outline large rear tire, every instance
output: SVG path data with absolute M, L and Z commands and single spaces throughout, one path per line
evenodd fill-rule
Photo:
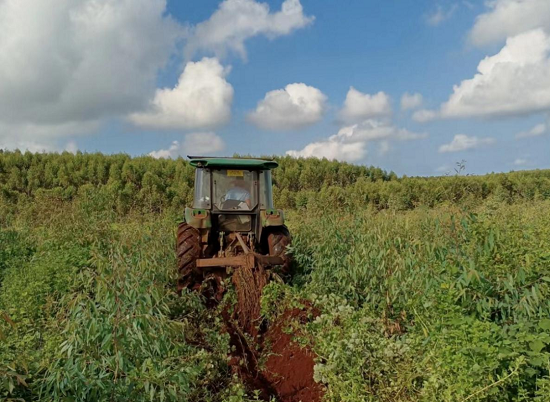
M 291 241 L 290 236 L 287 231 L 281 230 L 277 230 L 270 232 L 267 239 L 269 250 L 269 255 L 271 256 L 282 257 L 284 261 L 282 268 L 282 272 L 286 275 L 290 274 L 291 260 L 286 251 L 287 246 L 289 246 Z
M 178 227 L 177 234 L 176 251 L 179 276 L 178 281 L 178 291 L 191 287 L 194 285 L 196 273 L 195 274 L 196 262 L 200 257 L 201 248 L 200 243 L 200 235 L 197 229 L 185 223 L 181 223 Z

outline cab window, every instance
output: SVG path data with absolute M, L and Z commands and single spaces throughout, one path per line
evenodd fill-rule
M 209 209 L 211 206 L 211 185 L 211 177 L 210 172 L 206 170 L 201 168 L 197 168 L 195 174 L 195 186 L 194 201 L 193 208 L 202 208 Z
M 257 172 L 244 170 L 223 169 L 225 170 L 215 170 L 212 174 L 213 178 L 214 206 L 220 210 L 250 210 L 256 207 L 257 203 Z

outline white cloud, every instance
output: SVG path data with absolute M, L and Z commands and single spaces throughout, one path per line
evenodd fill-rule
M 207 20 L 191 28 L 191 33 L 185 49 L 188 59 L 198 51 L 212 52 L 219 57 L 223 57 L 231 50 L 246 59 L 245 41 L 255 36 L 262 35 L 271 38 L 287 35 L 298 29 L 306 27 L 314 21 L 314 17 L 304 15 L 300 0 L 285 0 L 280 11 L 271 14 L 268 3 L 259 3 L 253 0 L 225 0 L 219 6 L 215 13 Z
M 455 4 L 446 10 L 441 6 L 439 4 L 434 12 L 426 16 L 426 21 L 429 25 L 433 26 L 437 26 L 449 19 L 450 19 L 457 9 L 459 5 Z
M 550 38 L 543 30 L 539 29 L 521 34 L 507 40 L 506 44 L 498 54 L 484 59 L 478 65 L 478 73 L 471 79 L 463 81 L 454 87 L 454 91 L 447 102 L 442 105 L 439 111 L 419 111 L 413 117 L 420 122 L 438 118 L 489 117 L 524 115 L 550 110 Z
M 184 141 L 183 146 L 190 154 L 197 155 L 210 155 L 215 154 L 225 149 L 225 144 L 222 138 L 214 133 L 210 132 L 208 133 L 193 133 L 186 135 Z
M 537 137 L 542 136 L 549 133 L 548 126 L 546 123 L 542 123 L 537 125 L 530 130 L 529 131 L 521 132 L 516 135 L 516 139 L 519 139 Z
M 391 147 L 390 142 L 386 140 L 387 141 L 381 141 L 379 147 L 379 155 L 383 156 L 387 154 L 390 151 Z
M 167 88 L 158 90 L 147 112 L 130 114 L 129 119 L 138 126 L 155 129 L 190 129 L 216 127 L 226 123 L 231 117 L 231 108 L 234 92 L 233 88 L 225 79 L 230 69 L 223 67 L 216 58 L 205 58 L 201 61 L 188 63 L 179 79 L 178 83 L 173 89 Z
M 74 141 L 69 141 L 66 145 L 64 150 L 70 153 L 75 154 L 78 152 L 78 146 L 76 142 Z
M 379 92 L 374 95 L 365 94 L 357 90 L 353 87 L 350 87 L 345 100 L 344 105 L 340 113 L 341 119 L 349 123 L 353 123 L 367 119 L 390 116 L 392 112 L 389 96 L 383 92 Z
M 457 152 L 474 149 L 484 146 L 490 145 L 496 142 L 494 138 L 479 138 L 474 136 L 470 137 L 464 134 L 455 135 L 451 143 L 442 145 L 441 145 L 438 152 L 442 153 Z
M 179 30 L 178 25 L 166 15 L 166 0 L 56 0 L 2 0 L 0 4 L 0 105 L 0 120 L 3 124 L 54 125 L 71 121 L 75 124 L 125 114 L 143 105 L 154 91 L 157 71 L 164 65 L 173 49 Z
M 414 112 L 412 117 L 415 121 L 423 123 L 426 122 L 436 119 L 438 116 L 438 112 L 430 110 L 429 110 L 424 109 Z
M 21 123 L 13 123 L 7 124 L 0 122 L 0 148 L 5 149 L 12 149 L 28 150 L 32 152 L 48 151 L 53 152 L 59 152 L 65 149 L 71 153 L 74 148 L 75 141 L 71 141 L 65 146 L 61 145 L 60 138 L 79 135 L 88 134 L 97 130 L 100 126 L 99 121 L 86 121 L 84 122 L 70 122 L 59 124 L 43 124 Z
M 327 98 L 319 89 L 300 83 L 286 85 L 285 89 L 271 91 L 266 94 L 264 99 L 259 102 L 255 110 L 248 115 L 248 119 L 255 125 L 260 128 L 268 130 L 297 130 L 315 124 L 321 120 L 325 111 Z
M 222 138 L 212 132 L 207 132 L 203 133 L 193 133 L 185 135 L 184 142 L 174 141 L 168 149 L 165 149 L 151 152 L 149 155 L 155 158 L 176 158 L 187 154 L 194 155 L 213 155 L 225 149 L 225 144 Z
M 396 140 L 400 141 L 422 139 L 428 136 L 425 134 L 419 134 L 413 133 L 405 129 L 399 129 L 386 121 L 374 120 L 367 120 L 362 123 L 340 129 L 338 133 L 325 140 L 320 141 L 309 144 L 301 150 L 291 150 L 286 154 L 295 157 L 312 157 L 342 160 L 346 161 L 353 162 L 363 159 L 367 153 L 367 146 L 369 142 L 380 142 L 380 152 L 385 154 L 389 149 L 389 141 Z
M 421 94 L 417 93 L 412 94 L 406 93 L 402 95 L 401 102 L 401 109 L 404 110 L 411 110 L 416 109 L 422 106 L 423 102 L 423 98 Z
M 366 142 L 344 143 L 329 139 L 329 140 L 311 143 L 307 145 L 300 151 L 291 150 L 286 153 L 287 155 L 298 158 L 299 157 L 313 157 L 321 159 L 326 158 L 330 160 L 336 160 L 354 162 L 362 159 L 367 155 Z
M 516 166 L 524 166 L 528 164 L 530 162 L 526 159 L 522 158 L 518 158 L 514 160 L 513 164 Z
M 489 11 L 477 17 L 476 22 L 469 34 L 469 38 L 470 42 L 477 46 L 482 46 L 502 41 L 509 37 L 514 36 L 533 29 L 539 28 L 543 28 L 550 32 L 550 1 L 546 0 L 492 0 L 487 3 Z
M 0 149 L 9 150 L 14 150 L 18 149 L 23 152 L 28 151 L 32 153 L 37 153 L 56 152 L 60 149 L 55 145 L 48 143 L 42 143 L 35 141 L 25 141 L 27 140 L 19 141 L 5 141 L 0 140 Z
M 31 139 L 21 138 L 0 138 L 0 149 L 7 150 L 13 150 L 28 151 L 32 153 L 55 152 L 59 152 L 66 151 L 74 154 L 79 150 L 75 141 L 70 141 L 64 144 L 63 144 L 58 141 L 39 141 Z

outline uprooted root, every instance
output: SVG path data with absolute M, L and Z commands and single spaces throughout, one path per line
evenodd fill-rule
M 241 267 L 236 270 L 233 276 L 233 282 L 235 286 L 237 295 L 237 304 L 235 312 L 241 330 L 256 338 L 258 334 L 258 328 L 261 318 L 260 305 L 263 288 L 267 285 L 268 275 L 263 266 L 259 266 L 253 269 L 246 267 Z

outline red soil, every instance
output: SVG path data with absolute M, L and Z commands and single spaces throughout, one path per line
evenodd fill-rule
M 313 380 L 315 354 L 307 347 L 302 348 L 293 338 L 300 333 L 290 334 L 285 333 L 292 323 L 304 325 L 310 319 L 320 314 L 308 305 L 302 309 L 294 309 L 286 312 L 270 325 L 261 325 L 260 308 L 259 303 L 263 287 L 267 283 L 264 271 L 261 269 L 254 272 L 243 270 L 241 274 L 234 276 L 233 280 L 236 287 L 238 298 L 236 312 L 231 316 L 226 309 L 223 315 L 233 348 L 230 364 L 233 372 L 237 373 L 251 391 L 259 390 L 262 398 L 267 401 L 274 396 L 281 402 L 320 402 L 324 392 L 322 386 Z
M 285 313 L 267 332 L 264 339 L 265 345 L 271 345 L 267 362 L 263 371 L 263 375 L 272 386 L 281 402 L 317 402 L 321 400 L 323 393 L 323 387 L 313 380 L 315 354 L 308 348 L 302 348 L 293 339 L 293 335 L 284 333 L 290 321 L 298 320 L 302 323 L 311 315 L 311 311 L 295 309 Z

